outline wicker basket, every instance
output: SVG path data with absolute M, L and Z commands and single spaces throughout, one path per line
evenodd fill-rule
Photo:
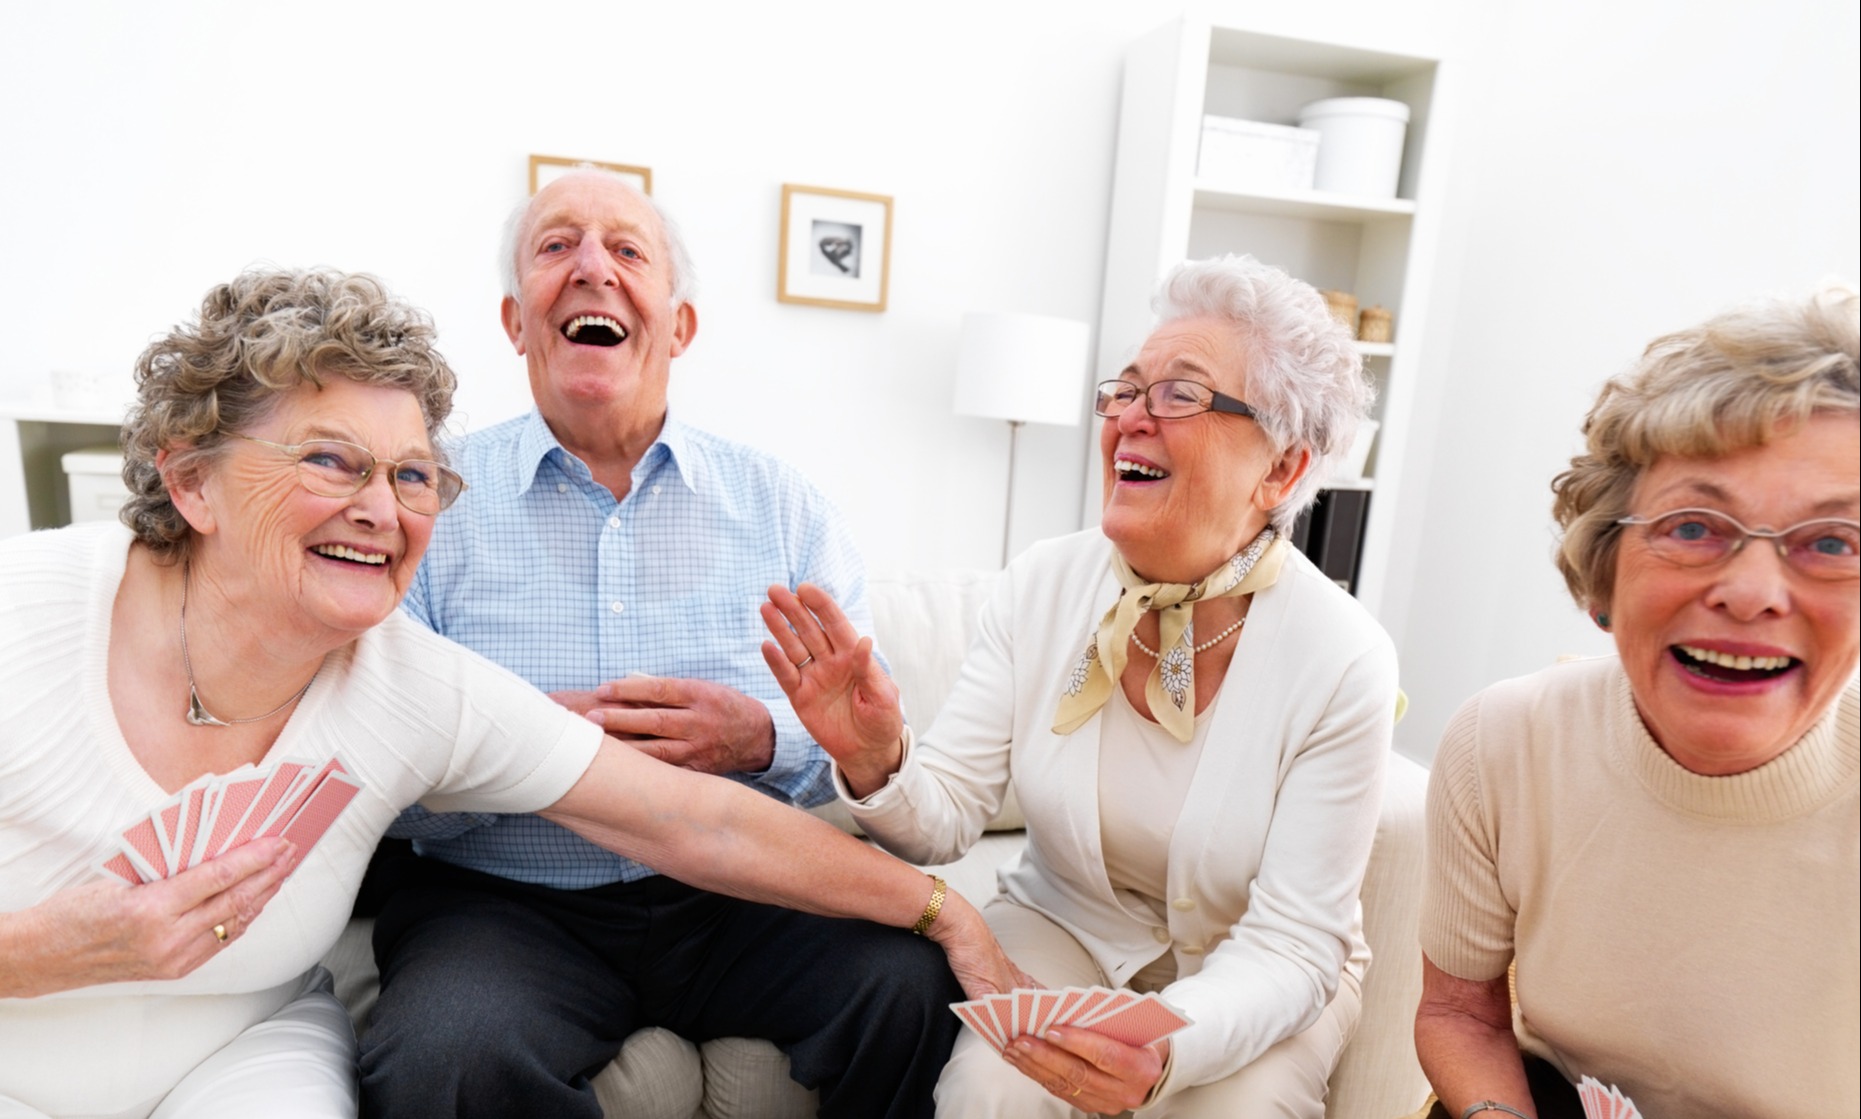
M 1358 301 L 1352 293 L 1334 290 L 1321 290 L 1319 293 L 1326 303 L 1332 315 L 1349 330 L 1354 337 L 1357 333 Z
M 1380 343 L 1388 343 L 1392 341 L 1393 333 L 1393 317 L 1390 311 L 1376 304 L 1361 311 L 1358 333 L 1359 339 L 1365 342 Z

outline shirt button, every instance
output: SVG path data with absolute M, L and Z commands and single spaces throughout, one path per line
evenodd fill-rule
M 1152 931 L 1154 940 L 1160 944 L 1167 944 L 1170 940 L 1170 934 L 1167 929 L 1161 928 L 1154 928 Z
M 566 493 L 569 487 L 564 483 L 558 482 L 556 488 L 558 493 Z
M 661 491 L 661 487 L 658 483 L 651 486 L 651 494 L 658 495 Z
M 621 526 L 621 522 L 618 516 L 611 516 L 607 522 L 608 527 L 611 528 L 617 529 Z
M 624 604 L 620 601 L 613 601 L 611 604 L 611 611 L 617 614 L 624 612 Z
M 1180 950 L 1184 956 L 1198 956 L 1203 954 L 1205 950 L 1202 947 L 1194 945 L 1185 945 Z
M 1195 909 L 1196 905 L 1195 900 L 1185 897 L 1176 899 L 1172 903 L 1173 908 L 1179 911 L 1191 911 Z

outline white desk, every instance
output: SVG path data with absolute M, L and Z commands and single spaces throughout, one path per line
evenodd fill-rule
M 54 406 L 48 398 L 0 401 L 0 538 L 33 529 L 59 526 L 70 522 L 69 497 L 60 457 L 70 451 L 116 443 L 128 406 L 71 409 Z

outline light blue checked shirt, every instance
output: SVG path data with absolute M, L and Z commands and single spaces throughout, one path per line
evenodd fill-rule
M 402 606 L 408 615 L 513 671 L 546 692 L 584 690 L 631 673 L 713 680 L 763 701 L 772 715 L 777 747 L 769 770 L 735 777 L 782 800 L 812 806 L 833 796 L 828 759 L 803 728 L 758 653 L 766 633 L 756 609 L 771 584 L 816 583 L 833 594 L 862 633 L 872 632 L 864 568 L 838 511 L 793 468 L 760 451 L 690 428 L 671 417 L 633 471 L 631 492 L 618 504 L 585 464 L 565 450 L 536 411 L 465 437 L 452 453 L 470 488 L 436 523 L 433 540 Z M 417 806 L 404 813 L 390 833 L 413 839 L 420 854 L 489 874 L 568 890 L 635 880 L 657 873 L 534 815 L 432 814 Z

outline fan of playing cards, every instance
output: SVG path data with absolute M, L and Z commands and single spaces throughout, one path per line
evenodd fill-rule
M 1617 1088 L 1612 1085 L 1606 1088 L 1596 1078 L 1585 1075 L 1578 1084 L 1578 1093 L 1587 1119 L 1641 1119 L 1640 1113 L 1634 1104 Z
M 97 869 L 134 885 L 170 877 L 250 840 L 281 835 L 296 845 L 300 860 L 323 835 L 362 787 L 334 756 L 322 766 L 288 759 L 262 770 L 248 764 L 226 774 L 201 777 L 122 831 L 114 850 L 96 864 Z
M 1152 993 L 1139 994 L 1125 989 L 1067 987 L 1059 990 L 1022 988 L 976 1000 L 951 1004 L 954 1013 L 999 1051 L 1020 1035 L 1038 1035 L 1055 1026 L 1067 1026 L 1093 1031 L 1132 1046 L 1144 1046 L 1170 1035 L 1192 1023 Z

